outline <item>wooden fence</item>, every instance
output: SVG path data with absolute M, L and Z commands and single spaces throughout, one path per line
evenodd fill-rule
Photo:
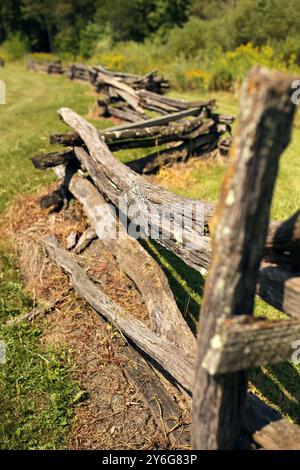
M 187 199 L 171 193 L 141 175 L 151 160 L 156 169 L 169 160 L 156 161 L 160 153 L 137 162 L 125 166 L 110 153 L 119 149 L 179 141 L 185 146 L 195 138 L 207 146 L 213 132 L 216 149 L 223 129 L 228 130 L 228 118 L 214 114 L 210 103 L 198 103 L 152 121 L 142 120 L 137 126 L 127 125 L 101 132 L 70 109 L 63 108 L 58 111 L 60 117 L 74 132 L 52 136 L 51 142 L 70 146 L 67 150 L 33 158 L 34 165 L 42 169 L 53 167 L 61 182 L 60 188 L 42 201 L 44 207 L 63 205 L 65 195 L 69 191 L 82 205 L 91 223 L 89 233 L 83 233 L 73 254 L 68 253 L 52 236 L 43 241 L 51 258 L 69 274 L 74 288 L 92 307 L 109 321 L 129 339 L 135 354 L 142 354 L 176 383 L 185 398 L 193 403 L 192 445 L 194 449 L 226 449 L 245 448 L 249 443 L 249 435 L 257 445 L 270 449 L 300 449 L 300 427 L 290 423 L 247 391 L 247 370 L 260 365 L 274 364 L 291 359 L 293 342 L 300 339 L 300 210 L 283 222 L 269 222 L 273 190 L 277 175 L 279 158 L 289 142 L 295 108 L 291 100 L 291 78 L 281 73 L 255 67 L 249 74 L 243 86 L 239 130 L 232 148 L 232 163 L 225 176 L 217 206 L 205 201 Z M 200 317 L 198 342 L 194 337 L 178 309 L 166 278 L 160 267 L 136 239 L 129 234 L 110 205 L 120 207 L 125 197 L 129 216 L 135 218 L 138 206 L 140 229 L 201 274 L 208 269 Z M 75 254 L 97 235 L 115 256 L 123 271 L 132 279 L 143 296 L 151 321 L 150 329 L 106 296 L 92 281 L 79 265 Z M 275 321 L 252 318 L 255 294 L 291 318 Z M 175 446 L 186 434 L 177 435 L 179 426 L 169 423 L 166 428 Z M 160 389 L 160 399 L 168 411 L 175 406 L 170 397 Z M 172 219 L 172 237 L 164 237 L 163 221 Z M 183 119 L 192 108 L 196 114 L 193 120 L 179 123 L 173 119 Z M 120 237 L 102 236 L 111 234 L 117 224 Z M 160 216 L 149 218 L 149 212 L 154 206 Z M 182 212 L 182 207 L 190 207 L 190 211 Z M 199 219 L 194 215 L 199 213 L 204 216 Z
M 183 101 L 160 96 L 170 89 L 170 85 L 164 78 L 157 75 L 156 70 L 141 76 L 127 73 L 113 72 L 101 66 L 92 66 L 80 64 L 63 65 L 59 60 L 52 63 L 40 62 L 35 60 L 29 59 L 27 66 L 29 70 L 47 73 L 47 74 L 66 75 L 72 80 L 79 80 L 89 82 L 97 93 L 101 93 L 105 98 L 97 101 L 100 115 L 104 117 L 114 117 L 131 122 L 146 118 L 145 110 L 149 110 L 165 114 L 185 109 Z

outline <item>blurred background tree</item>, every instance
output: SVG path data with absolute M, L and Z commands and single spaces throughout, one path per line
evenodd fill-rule
M 137 50 L 140 44 L 145 44 L 144 53 L 156 49 L 163 49 L 166 56 L 173 54 L 175 59 L 182 57 L 188 59 L 213 56 L 217 52 L 233 51 L 240 46 L 250 43 L 255 47 L 270 46 L 284 61 L 295 60 L 300 64 L 300 0 L 133 0 L 39 0 L 0 0 L 0 43 L 12 52 L 15 47 L 18 58 L 22 48 L 19 43 L 24 44 L 23 51 L 27 50 L 60 54 L 79 55 L 87 59 L 107 48 L 107 52 L 118 47 L 124 50 L 124 44 L 128 44 L 127 51 L 131 48 Z

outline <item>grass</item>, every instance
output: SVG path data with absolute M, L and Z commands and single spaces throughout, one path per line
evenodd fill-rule
M 271 404 L 287 417 L 300 424 L 300 366 L 292 363 L 285 363 L 270 367 L 260 368 L 251 372 L 252 389 L 265 401 Z M 300 124 L 298 111 L 296 117 L 292 139 L 290 144 L 282 156 L 280 162 L 280 169 L 276 184 L 272 205 L 271 216 L 273 220 L 281 220 L 287 218 L 299 209 L 300 179 L 300 168 L 298 163 L 300 151 Z M 187 176 L 184 182 L 181 177 L 168 178 L 168 188 L 178 194 L 193 198 L 204 199 L 215 202 L 218 198 L 220 183 L 226 170 L 223 165 L 198 162 Z M 218 92 L 212 95 L 217 101 L 219 112 L 239 116 L 239 101 L 232 93 Z M 282 317 L 281 313 L 261 300 L 256 298 L 255 316 L 277 319 Z M 193 288 L 192 292 L 188 291 L 186 295 L 185 304 L 189 298 L 193 299 L 190 304 L 191 313 L 196 319 L 201 303 L 201 290 Z M 198 276 L 191 269 L 187 275 L 182 275 L 179 284 L 180 288 L 178 294 L 175 284 L 175 294 L 181 298 L 186 289 L 182 290 L 182 286 L 189 285 L 197 285 L 194 278 Z M 174 276 L 170 273 L 178 273 L 183 264 L 178 260 L 174 260 L 169 273 L 171 286 L 174 281 Z M 172 95 L 182 97 L 186 99 L 207 99 L 207 97 L 200 94 L 190 93 L 179 94 L 175 93 Z M 170 258 L 169 254 L 165 252 L 160 261 L 164 262 L 165 257 Z M 202 285 L 202 281 L 198 282 L 198 286 Z
M 8 250 L 8 246 L 1 244 L 0 251 L 0 337 L 5 343 L 7 356 L 5 365 L 0 365 L 0 404 L 1 413 L 0 436 L 0 448 L 8 450 L 37 449 L 42 450 L 63 448 L 65 442 L 68 437 L 68 426 L 73 416 L 75 404 L 81 395 L 80 387 L 73 377 L 75 364 L 67 350 L 61 349 L 53 349 L 44 346 L 39 342 L 42 332 L 41 327 L 24 322 L 18 325 L 12 326 L 6 325 L 7 320 L 33 307 L 33 301 L 26 293 L 13 254 Z
M 4 327 L 4 319 L 32 308 L 33 302 L 26 294 L 10 246 L 2 240 L 0 250 L 0 303 L 1 313 L 0 339 L 4 338 L 8 346 L 8 363 L 0 366 L 0 398 L 2 420 L 0 426 L 0 448 L 62 448 L 65 444 L 79 387 L 72 377 L 74 366 L 67 351 L 46 349 L 40 342 L 41 328 L 26 325 L 10 328 Z M 0 170 L 0 215 L 18 193 L 31 193 L 53 180 L 52 172 L 36 172 L 30 161 L 31 156 L 49 149 L 49 134 L 67 129 L 57 118 L 57 108 L 70 107 L 82 115 L 87 115 L 96 100 L 86 85 L 72 82 L 63 77 L 51 77 L 26 71 L 22 65 L 9 65 L 4 69 L 0 69 L 0 79 L 6 81 L 7 93 L 7 104 L 0 107 L 1 129 Z M 260 369 L 252 372 L 251 379 L 256 392 L 294 421 L 300 422 L 300 384 L 299 369 L 289 363 L 270 368 Z M 195 326 L 198 315 L 204 281 L 201 276 L 181 262 L 178 258 L 151 241 L 148 247 L 153 256 L 160 261 L 167 275 L 180 308 L 187 317 L 191 317 Z M 272 218 L 279 220 L 287 217 L 299 208 L 300 168 L 297 163 L 300 150 L 300 131 L 297 117 L 292 143 L 282 157 L 272 210 Z M 223 165 L 197 162 L 184 176 L 170 172 L 160 174 L 162 179 L 168 182 L 169 189 L 185 196 L 213 201 L 217 200 L 221 180 L 225 170 Z M 213 93 L 222 113 L 239 114 L 239 105 L 235 96 L 228 93 Z M 259 300 L 256 307 L 256 314 L 276 318 L 279 313 Z M 140 151 L 124 151 L 117 154 L 122 161 L 127 161 L 142 155 Z M 179 95 L 188 99 L 203 99 L 208 97 L 193 93 Z M 99 128 L 112 124 L 108 121 L 94 121 Z
M 10 65 L 0 71 L 0 79 L 6 83 L 7 97 L 7 104 L 0 106 L 0 117 L 1 121 L 0 136 L 1 140 L 0 159 L 1 164 L 0 181 L 0 213 L 16 194 L 37 190 L 40 186 L 51 181 L 53 177 L 51 172 L 42 173 L 34 170 L 29 158 L 37 152 L 42 152 L 49 148 L 49 136 L 51 132 L 59 132 L 67 128 L 58 120 L 57 111 L 60 107 L 70 107 L 79 113 L 85 115 L 95 102 L 95 98 L 87 93 L 87 89 L 83 84 L 71 83 L 66 77 L 51 77 L 27 72 L 21 65 Z
M 52 349 L 41 344 L 42 325 L 38 327 L 24 323 L 14 327 L 5 326 L 7 319 L 29 310 L 33 307 L 33 300 L 27 295 L 15 260 L 13 247 L 2 239 L 0 249 L 0 339 L 5 340 L 7 352 L 7 363 L 0 366 L 0 405 L 1 413 L 0 436 L 0 449 L 58 449 L 63 448 L 68 437 L 70 424 L 74 413 L 74 405 L 80 395 L 79 385 L 74 379 L 74 364 L 71 356 L 66 349 Z M 17 194 L 36 191 L 39 186 L 49 183 L 53 178 L 51 172 L 42 173 L 34 170 L 30 160 L 31 156 L 48 148 L 49 132 L 64 129 L 63 123 L 58 122 L 56 111 L 60 106 L 68 106 L 85 115 L 95 99 L 86 93 L 87 87 L 74 83 L 70 86 L 69 80 L 28 73 L 19 65 L 10 65 L 0 71 L 0 79 L 5 81 L 7 90 L 7 104 L 0 106 L 1 127 L 0 132 L 1 141 L 0 156 L 0 215 Z

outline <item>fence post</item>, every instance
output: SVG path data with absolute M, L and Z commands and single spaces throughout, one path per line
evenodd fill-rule
M 202 366 L 205 354 L 216 331 L 217 321 L 234 315 L 251 315 L 253 311 L 255 291 L 259 266 L 263 253 L 267 233 L 273 189 L 278 170 L 279 157 L 289 142 L 295 107 L 291 100 L 291 88 L 292 78 L 284 74 L 256 67 L 249 74 L 243 85 L 241 100 L 241 115 L 239 129 L 232 151 L 233 162 L 224 179 L 219 202 L 212 224 L 213 240 L 213 254 L 212 261 L 206 282 L 199 326 L 198 348 L 193 396 L 193 418 L 192 441 L 194 449 L 232 449 L 236 447 L 241 428 L 247 385 L 247 371 L 212 376 Z

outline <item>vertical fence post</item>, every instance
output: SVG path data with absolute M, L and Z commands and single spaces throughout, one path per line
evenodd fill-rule
M 273 191 L 278 169 L 279 157 L 289 142 L 295 107 L 291 100 L 291 78 L 284 74 L 257 67 L 249 73 L 242 87 L 240 125 L 232 151 L 233 162 L 224 179 L 219 202 L 212 224 L 213 242 L 213 257 L 205 287 L 200 319 L 195 381 L 193 395 L 193 418 L 192 441 L 194 449 L 231 449 L 236 447 L 241 427 L 247 384 L 247 371 L 211 376 L 201 365 L 216 329 L 217 320 L 235 315 L 244 314 L 252 315 L 253 311 L 256 281 L 266 239 Z

